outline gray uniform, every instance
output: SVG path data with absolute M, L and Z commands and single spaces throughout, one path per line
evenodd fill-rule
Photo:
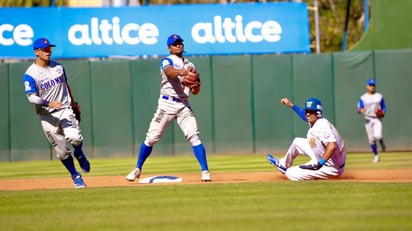
M 365 120 L 365 127 L 369 143 L 370 144 L 374 144 L 377 140 L 381 140 L 383 137 L 382 128 L 382 124 L 381 119 L 377 117 L 376 112 L 377 109 L 383 109 L 386 113 L 386 107 L 384 103 L 384 99 L 382 94 L 378 93 L 371 94 L 365 93 L 359 98 L 358 104 L 358 108 L 364 108 L 365 110 L 364 114 Z
M 161 79 L 160 94 L 158 101 L 158 106 L 150 125 L 149 129 L 146 135 L 145 143 L 152 147 L 157 142 L 158 142 L 172 121 L 175 120 L 185 136 L 185 138 L 191 142 L 194 147 L 200 144 L 199 134 L 197 122 L 188 99 L 190 95 L 190 88 L 182 84 L 183 76 L 178 76 L 178 78 L 172 79 L 167 77 L 163 70 L 168 66 L 171 65 L 176 69 L 186 68 L 190 66 L 195 68 L 194 64 L 185 58 L 181 58 L 175 55 L 169 55 L 161 60 L 160 65 L 160 77 Z
M 28 68 L 23 77 L 25 92 L 27 96 L 34 94 L 49 102 L 58 101 L 62 103 L 62 108 L 59 110 L 43 105 L 35 104 L 35 109 L 40 118 L 43 130 L 47 138 L 56 150 L 57 157 L 64 160 L 66 156 L 71 154 L 71 149 L 66 145 L 69 143 L 76 145 L 80 144 L 83 139 L 79 125 L 72 110 L 71 105 L 72 100 L 69 94 L 67 83 L 67 78 L 63 66 L 57 62 L 51 61 L 48 67 L 43 67 L 33 64 Z

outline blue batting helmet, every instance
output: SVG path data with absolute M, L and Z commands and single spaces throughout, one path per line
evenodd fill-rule
M 304 105 L 304 110 L 314 110 L 318 111 L 322 113 L 323 107 L 322 103 L 319 99 L 315 98 L 309 98 L 305 100 Z

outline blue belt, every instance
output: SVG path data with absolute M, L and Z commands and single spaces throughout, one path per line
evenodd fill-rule
M 162 99 L 169 100 L 171 100 L 175 102 L 183 102 L 181 99 L 165 95 L 164 96 L 163 94 Z

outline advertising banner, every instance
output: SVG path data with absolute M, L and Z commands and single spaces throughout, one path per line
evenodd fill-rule
M 252 3 L 173 5 L 129 7 L 75 8 L 38 7 L 32 8 L 0 8 L 0 58 L 33 58 L 32 44 L 37 38 L 46 37 L 56 46 L 53 51 L 54 58 L 71 58 L 139 56 L 159 56 L 168 54 L 166 42 L 168 36 L 175 33 L 180 35 L 184 40 L 186 55 L 222 55 L 245 54 L 290 53 L 310 53 L 310 36 L 308 12 L 306 3 Z

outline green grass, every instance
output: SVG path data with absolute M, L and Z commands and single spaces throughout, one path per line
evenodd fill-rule
M 284 182 L 177 185 L 163 185 L 143 187 L 119 187 L 89 188 L 84 190 L 66 189 L 22 191 L 0 191 L 0 223 L 3 230 L 135 230 L 287 230 L 412 230 L 412 183 L 370 183 L 327 181 L 314 181 L 300 182 L 282 181 Z M 59 161 L 30 161 L 26 162 L 0 163 L 0 179 L 59 177 L 68 177 Z M 209 165 L 214 172 L 259 171 L 274 171 L 266 162 L 264 155 L 231 155 L 227 156 L 209 156 Z M 412 166 L 412 153 L 384 153 L 380 164 L 372 164 L 372 156 L 368 154 L 348 154 L 347 170 L 355 169 L 408 168 Z M 145 173 L 174 173 L 197 172 L 199 168 L 194 157 L 154 157 L 149 159 L 145 166 Z M 115 159 L 91 159 L 93 168 L 91 175 L 125 175 L 134 166 L 135 158 L 117 158 Z M 305 161 L 301 159 L 296 162 Z
M 34 178 L 67 177 L 68 174 L 59 160 L 50 160 L 48 161 L 34 161 L 12 162 L 0 162 L 0 179 Z M 212 155 L 208 156 L 209 166 L 212 172 L 267 171 L 274 170 L 266 163 L 266 154 L 257 154 L 255 155 Z M 412 152 L 388 153 L 381 153 L 381 162 L 378 164 L 372 164 L 372 154 L 350 153 L 347 157 L 346 169 L 385 169 L 408 168 L 412 166 Z M 199 166 L 196 160 L 193 156 L 170 157 L 161 157 L 153 155 L 146 162 L 143 169 L 145 174 L 178 173 L 190 173 L 199 171 Z M 136 158 L 97 158 L 91 159 L 92 171 L 88 176 L 104 176 L 108 175 L 112 176 L 125 175 L 135 166 Z M 300 157 L 296 160 L 296 164 L 306 161 L 305 157 Z

